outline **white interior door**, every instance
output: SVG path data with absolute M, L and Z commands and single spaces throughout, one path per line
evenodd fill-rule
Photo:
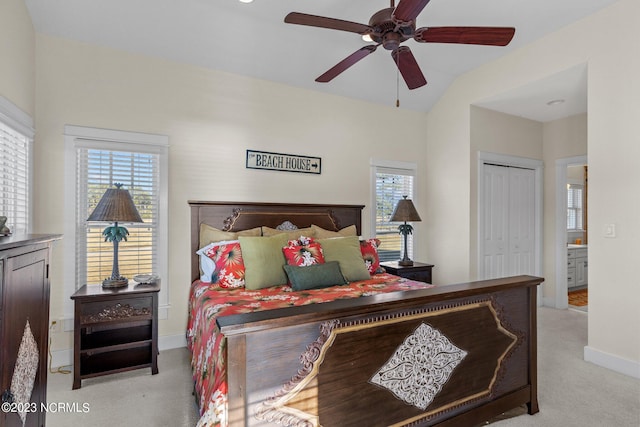
M 509 167 L 509 174 L 509 268 L 509 275 L 535 274 L 535 175 L 534 170 Z
M 509 244 L 508 239 L 508 213 L 509 207 L 508 198 L 509 194 L 508 175 L 509 168 L 492 165 L 485 165 L 482 180 L 482 187 L 484 203 L 483 208 L 484 223 L 482 229 L 481 244 L 483 248 L 482 264 L 484 275 L 479 279 L 488 279 L 507 276 L 507 268 L 509 263 L 507 257 Z
M 536 201 L 535 184 L 535 171 L 532 169 L 485 164 L 483 169 L 482 184 L 482 210 L 483 223 L 481 227 L 482 263 L 481 268 L 483 279 L 488 279 L 523 274 L 535 274 L 536 255 L 535 251 Z

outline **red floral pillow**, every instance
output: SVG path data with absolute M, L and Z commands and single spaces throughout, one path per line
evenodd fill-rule
M 316 242 L 313 238 L 301 236 L 298 240 L 289 240 L 287 247 L 283 247 L 283 253 L 286 259 L 287 265 L 302 266 L 306 266 L 325 263 L 323 252 L 320 244 Z
M 368 270 L 371 275 L 381 272 L 380 262 L 378 253 L 377 249 L 380 244 L 380 239 L 375 239 L 360 240 L 360 246 L 361 252 Z
M 206 251 L 206 255 L 214 260 L 216 267 L 212 279 L 212 283 L 218 283 L 221 288 L 237 288 L 245 286 L 245 269 L 239 240 L 220 242 L 213 245 Z

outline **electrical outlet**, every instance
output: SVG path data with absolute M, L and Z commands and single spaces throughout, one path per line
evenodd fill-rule
M 58 332 L 59 327 L 59 323 L 55 320 L 52 320 L 50 324 L 50 332 Z

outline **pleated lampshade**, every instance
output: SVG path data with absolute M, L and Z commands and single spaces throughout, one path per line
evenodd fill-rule
M 105 193 L 87 220 L 88 221 L 118 222 L 139 223 L 143 221 L 138 211 L 128 190 L 119 187 L 122 185 L 116 184 L 116 188 L 108 188 Z
M 421 219 L 412 201 L 412 200 L 405 198 L 408 197 L 403 195 L 404 199 L 398 201 L 390 220 L 392 222 L 405 222 L 403 221 L 412 222 L 421 221 Z

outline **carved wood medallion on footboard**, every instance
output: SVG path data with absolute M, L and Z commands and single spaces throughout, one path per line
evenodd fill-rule
M 530 414 L 538 412 L 536 377 L 536 287 L 543 279 L 529 276 L 514 277 L 372 296 L 358 299 L 222 317 L 218 319 L 218 324 L 227 341 L 229 422 L 233 426 L 289 425 L 294 426 L 370 426 L 475 425 L 525 403 Z

